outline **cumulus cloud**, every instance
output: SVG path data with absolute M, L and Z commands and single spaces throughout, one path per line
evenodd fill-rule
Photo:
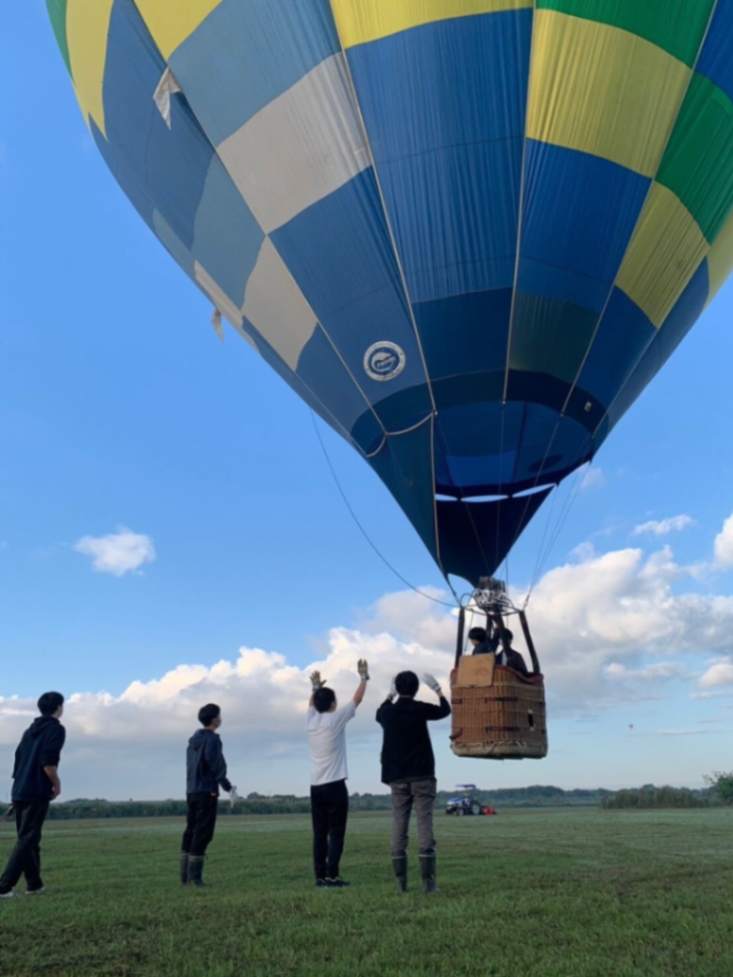
M 592 559 L 597 555 L 595 545 L 590 541 L 584 541 L 571 550 L 570 554 L 570 558 L 581 563 L 586 562 Z
M 685 677 L 686 671 L 678 664 L 667 662 L 656 663 L 637 668 L 631 667 L 619 662 L 612 662 L 604 667 L 605 676 L 615 682 L 643 682 L 648 681 L 658 683 Z
M 649 696 L 650 679 L 666 680 L 675 676 L 666 673 L 671 656 L 686 654 L 689 669 L 696 658 L 716 652 L 723 654 L 733 650 L 733 596 L 692 592 L 679 589 L 689 575 L 688 569 L 676 564 L 672 550 L 666 547 L 649 555 L 640 548 L 626 548 L 602 554 L 575 552 L 573 561 L 550 570 L 535 588 L 529 616 L 546 673 L 552 676 L 551 691 L 554 709 L 580 709 L 584 703 L 596 705 L 635 695 Z M 642 672 L 636 685 L 631 681 L 633 669 Z M 629 670 L 620 682 L 622 667 Z M 655 667 L 663 663 L 665 674 Z
M 386 695 L 393 675 L 405 668 L 434 674 L 446 689 L 453 655 L 442 647 L 425 647 L 416 641 L 402 640 L 380 629 L 378 615 L 372 620 L 373 634 L 359 629 L 334 628 L 328 633 L 326 655 L 301 666 L 291 665 L 283 654 L 243 646 L 234 657 L 209 664 L 184 664 L 148 681 L 135 680 L 120 693 L 79 691 L 67 697 L 64 719 L 68 734 L 63 768 L 78 794 L 119 797 L 180 794 L 183 747 L 196 726 L 196 714 L 201 705 L 212 700 L 221 706 L 224 722 L 221 732 L 232 764 L 232 780 L 242 788 L 242 776 L 250 775 L 246 790 L 277 789 L 295 764 L 301 793 L 307 791 L 307 757 L 303 729 L 310 689 L 308 674 L 317 667 L 344 703 L 359 685 L 356 665 L 360 656 L 369 659 L 371 676 L 369 699 L 350 726 L 350 752 L 356 757 L 361 749 L 367 751 L 370 786 L 376 789 L 378 777 L 379 732 L 374 720 L 375 707 Z M 34 700 L 12 697 L 0 699 L 0 747 L 11 749 L 36 712 Z M 419 696 L 434 702 L 435 696 L 423 687 Z M 408 621 L 411 595 L 404 595 Z M 389 614 L 395 614 L 394 601 L 387 601 Z M 5 793 L 0 780 L 0 798 Z
M 714 543 L 714 548 L 715 562 L 718 567 L 725 569 L 733 567 L 733 514 L 726 519 L 720 532 L 716 537 Z
M 661 520 L 651 520 L 640 524 L 635 527 L 633 531 L 634 536 L 646 535 L 663 536 L 682 531 L 694 525 L 695 521 L 692 517 L 686 514 L 681 514 Z
M 714 689 L 723 686 L 733 686 L 733 657 L 727 656 L 713 661 L 699 679 L 698 684 L 702 689 Z
M 434 673 L 446 688 L 453 658 L 456 620 L 454 609 L 408 591 L 384 595 L 353 627 L 334 627 L 326 634 L 320 658 L 295 664 L 279 651 L 245 646 L 213 663 L 185 663 L 158 676 L 132 681 L 123 691 L 77 691 L 68 698 L 65 722 L 69 730 L 68 767 L 89 783 L 91 766 L 97 764 L 103 778 L 112 770 L 127 787 L 105 791 L 113 796 L 160 795 L 162 783 L 180 784 L 181 748 L 193 728 L 198 707 L 207 700 L 220 703 L 224 713 L 224 738 L 233 755 L 256 757 L 259 774 L 253 789 L 266 789 L 277 781 L 275 758 L 296 757 L 300 775 L 307 781 L 307 758 L 302 726 L 309 693 L 308 673 L 318 667 L 343 701 L 356 689 L 356 660 L 368 658 L 372 675 L 368 704 L 359 711 L 350 735 L 353 755 L 369 756 L 370 784 L 375 787 L 379 731 L 374 724 L 374 707 L 386 693 L 393 675 L 404 668 Z M 714 696 L 733 683 L 733 596 L 686 589 L 689 573 L 675 561 L 673 550 L 668 545 L 650 554 L 636 546 L 600 553 L 591 547 L 578 548 L 567 562 L 547 572 L 535 587 L 529 617 L 546 676 L 552 715 L 572 717 L 634 701 L 664 696 L 668 683 L 687 682 L 700 698 Z M 32 700 L 0 697 L 0 744 L 10 748 L 36 708 Z M 127 572 L 141 562 L 130 557 L 112 572 Z M 447 601 L 445 592 L 432 590 L 430 596 Z M 523 650 L 519 629 L 515 628 L 518 649 Z M 150 777 L 147 789 L 141 778 Z
M 138 570 L 145 564 L 154 562 L 156 555 L 153 539 L 148 535 L 136 533 L 125 527 L 119 527 L 116 532 L 103 536 L 96 537 L 88 535 L 81 538 L 74 544 L 75 551 L 91 558 L 93 569 L 98 572 L 111 574 L 119 577 Z

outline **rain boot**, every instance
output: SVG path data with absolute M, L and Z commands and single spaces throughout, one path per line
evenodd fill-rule
M 188 861 L 188 881 L 198 888 L 204 886 L 202 875 L 204 862 L 204 856 L 196 856 L 190 855 Z
M 186 885 L 189 880 L 188 872 L 189 870 L 189 855 L 185 852 L 181 852 L 180 857 L 180 880 L 181 884 Z
M 424 893 L 429 894 L 437 892 L 436 875 L 436 856 L 433 854 L 424 855 L 420 854 L 420 863 L 423 891 Z
M 398 892 L 403 893 L 407 891 L 407 855 L 400 855 L 402 856 L 393 857 L 392 860 L 394 872 L 397 882 Z

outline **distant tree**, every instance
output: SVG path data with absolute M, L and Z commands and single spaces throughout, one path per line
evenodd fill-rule
M 647 784 L 640 788 L 621 790 L 606 794 L 601 799 L 601 806 L 606 809 L 622 809 L 687 808 L 706 807 L 710 805 L 711 801 L 710 791 L 693 790 L 686 788 L 678 788 L 666 785 L 657 787 L 651 784 Z
M 717 772 L 704 778 L 721 801 L 726 804 L 733 804 L 733 771 L 728 772 Z

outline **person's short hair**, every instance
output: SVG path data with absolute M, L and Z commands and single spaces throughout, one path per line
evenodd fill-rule
M 329 711 L 336 700 L 335 692 L 331 688 L 321 687 L 314 692 L 313 697 L 313 703 L 314 707 L 318 713 L 325 713 Z
M 485 641 L 487 638 L 487 632 L 485 628 L 481 627 L 474 627 L 469 630 L 468 635 L 469 640 L 481 642 Z
M 64 697 L 61 693 L 54 691 L 50 691 L 41 695 L 37 702 L 37 707 L 42 716 L 52 716 L 64 703 Z
M 419 689 L 419 680 L 417 675 L 411 671 L 404 671 L 399 673 L 395 678 L 395 688 L 399 696 L 414 697 Z
M 503 628 L 501 632 L 501 638 L 504 643 L 511 645 L 514 636 L 512 631 L 507 628 Z
M 213 703 L 209 703 L 200 708 L 198 715 L 198 720 L 204 727 L 208 727 L 215 719 L 219 717 L 221 713 L 221 709 L 219 705 Z

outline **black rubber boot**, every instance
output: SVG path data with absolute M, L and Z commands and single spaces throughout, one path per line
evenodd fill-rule
M 392 858 L 394 873 L 396 878 L 398 891 L 402 893 L 407 892 L 407 856 L 403 855 Z
M 188 875 L 189 867 L 189 854 L 181 851 L 180 858 L 180 882 L 184 885 L 188 884 L 189 879 Z
M 424 893 L 429 894 L 437 892 L 436 875 L 436 858 L 433 853 L 432 855 L 420 855 L 420 863 L 423 891 Z
M 188 859 L 188 881 L 198 888 L 204 886 L 204 882 L 202 877 L 204 861 L 204 856 L 196 856 L 190 855 Z

